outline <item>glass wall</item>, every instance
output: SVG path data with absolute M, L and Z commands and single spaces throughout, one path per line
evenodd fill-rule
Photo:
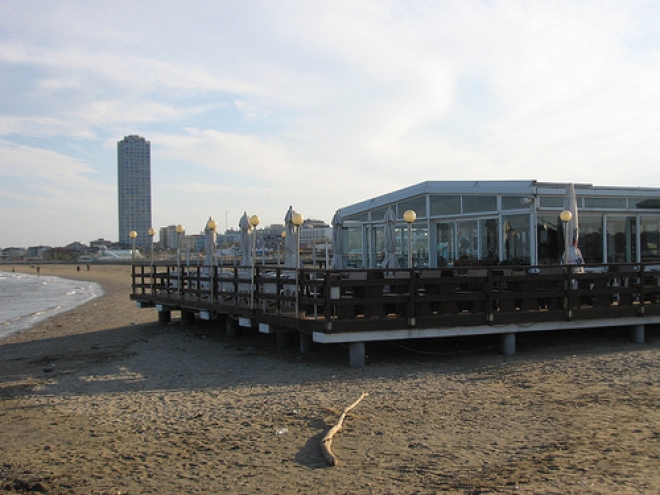
M 358 268 L 380 266 L 384 258 L 385 246 L 383 217 L 390 206 L 397 215 L 396 240 L 396 257 L 401 267 L 407 267 L 409 245 L 408 226 L 402 219 L 403 211 L 411 209 L 417 213 L 418 220 L 413 223 L 412 249 L 413 265 L 417 267 L 438 266 L 451 266 L 458 260 L 514 264 L 554 264 L 559 263 L 564 248 L 563 224 L 558 218 L 564 204 L 563 194 L 532 196 L 516 194 L 443 194 L 436 193 L 407 198 L 351 216 L 345 222 L 345 258 L 347 266 Z M 579 246 L 586 263 L 614 263 L 644 261 L 660 262 L 660 198 L 610 196 L 604 195 L 586 195 L 578 197 L 580 230 Z M 425 218 L 428 206 L 429 219 Z M 533 219 L 537 224 L 531 229 Z
M 499 261 L 499 231 L 498 226 L 499 224 L 497 219 L 479 219 L 480 243 L 480 259 L 485 260 Z
M 542 265 L 558 263 L 563 249 L 563 240 L 562 223 L 559 218 L 559 215 L 545 214 L 539 214 L 537 218 L 537 229 L 538 263 Z
M 654 217 L 640 217 L 641 261 L 660 261 L 660 218 Z
M 636 221 L 635 217 L 631 217 L 612 215 L 606 215 L 607 249 L 607 263 L 631 262 L 636 261 L 636 253 L 635 230 Z
M 603 215 L 579 215 L 579 229 L 578 246 L 582 254 L 585 263 L 600 263 L 604 262 L 603 253 Z
M 413 267 L 430 267 L 429 250 L 428 228 L 424 223 L 416 227 L 413 223 L 412 236 Z M 404 262 L 400 264 L 403 267 L 407 267 L 408 263 L 408 229 L 406 225 L 406 240 L 404 252 Z
M 344 222 L 344 234 L 343 238 L 344 244 L 344 251 L 346 266 L 352 268 L 363 268 L 365 265 L 363 255 L 364 257 L 363 240 L 363 227 L 362 223 L 354 222 Z
M 529 264 L 531 259 L 531 245 L 529 233 L 530 231 L 530 214 L 518 214 L 516 215 L 503 215 L 504 251 L 503 261 L 513 264 Z
M 436 245 L 437 257 L 437 266 L 441 267 L 446 266 L 452 266 L 454 261 L 457 257 L 457 253 L 455 247 L 455 222 L 444 222 L 436 224 L 437 247 Z
M 457 235 L 458 259 L 463 260 L 474 260 L 478 259 L 478 247 L 479 243 L 478 230 L 478 224 L 476 220 L 457 221 Z

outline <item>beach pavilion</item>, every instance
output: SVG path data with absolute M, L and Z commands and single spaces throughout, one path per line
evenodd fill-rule
M 564 209 L 565 183 L 539 182 L 535 180 L 514 180 L 510 181 L 428 181 L 341 208 L 339 212 L 344 222 L 344 265 L 356 268 L 373 268 L 381 266 L 385 253 L 385 215 L 391 207 L 396 219 L 396 256 L 401 267 L 409 267 L 410 258 L 414 267 L 436 267 L 461 265 L 516 264 L 539 265 L 559 263 L 563 250 L 563 225 L 559 215 Z M 660 261 L 660 188 L 642 187 L 614 187 L 575 183 L 579 214 L 579 247 L 586 263 L 611 263 Z M 413 210 L 417 216 L 412 223 L 407 223 L 404 213 Z

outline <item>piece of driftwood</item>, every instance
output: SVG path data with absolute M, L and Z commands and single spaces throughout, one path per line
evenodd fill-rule
M 342 430 L 344 421 L 348 413 L 360 403 L 369 393 L 363 392 L 359 398 L 342 412 L 336 425 L 331 428 L 323 438 L 321 444 L 321 449 L 324 457 L 330 466 L 336 466 L 338 463 L 338 459 L 332 452 L 331 445 L 334 435 Z

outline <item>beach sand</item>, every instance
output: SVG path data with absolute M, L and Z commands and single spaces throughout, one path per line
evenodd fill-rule
M 183 327 L 176 311 L 170 324 L 159 326 L 155 309 L 137 309 L 130 299 L 130 267 L 92 265 L 90 272 L 69 265 L 41 267 L 41 274 L 97 281 L 105 288 L 104 296 L 0 342 L 0 489 L 7 493 L 94 494 L 106 493 L 153 494 L 205 493 L 266 494 L 490 494 L 660 494 L 660 333 L 648 328 L 646 344 L 634 345 L 627 330 L 518 336 L 518 354 L 500 356 L 498 338 L 450 339 L 367 346 L 367 367 L 349 369 L 347 348 L 316 345 L 309 354 L 276 347 L 275 337 L 249 332 L 231 339 L 210 322 Z M 319 442 L 343 410 L 364 392 L 370 394 L 350 413 L 332 445 L 340 464 L 329 468 L 321 453 Z M 29 265 L 15 269 L 35 273 Z

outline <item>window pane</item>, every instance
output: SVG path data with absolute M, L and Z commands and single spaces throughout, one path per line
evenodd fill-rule
M 559 262 L 559 258 L 563 250 L 562 246 L 563 238 L 561 231 L 561 222 L 558 215 L 538 215 L 537 220 L 538 264 L 553 264 Z
M 497 211 L 497 200 L 496 196 L 481 196 L 465 195 L 462 197 L 463 211 L 465 213 L 488 212 L 493 212 Z
M 578 246 L 586 263 L 603 263 L 603 255 L 602 220 L 602 216 L 579 215 L 579 231 Z
M 419 196 L 419 197 L 408 200 L 398 203 L 397 207 L 398 213 L 398 218 L 403 220 L 404 211 L 410 210 L 414 210 L 418 218 L 422 218 L 426 217 L 426 196 Z
M 428 229 L 425 225 L 416 227 L 415 227 L 413 223 L 412 236 L 413 267 L 429 267 L 428 239 Z M 405 233 L 404 237 L 403 258 L 400 262 L 402 267 L 408 267 L 408 226 L 402 229 Z
M 460 214 L 460 195 L 433 195 L 430 197 L 431 203 L 431 215 L 435 216 L 444 215 L 453 215 Z
M 607 243 L 607 263 L 631 262 L 635 261 L 636 257 L 635 228 L 635 218 L 619 216 L 607 215 L 606 219 Z
M 478 259 L 478 236 L 477 223 L 476 219 L 471 221 L 459 221 L 457 229 L 458 249 L 458 259 L 462 260 L 471 259 Z
M 483 219 L 479 221 L 480 225 L 480 259 L 485 260 L 491 260 L 495 262 L 499 260 L 499 241 L 498 234 L 499 232 L 497 219 Z
M 559 197 L 555 196 L 542 196 L 540 199 L 540 207 L 545 208 L 564 208 L 564 196 Z
M 363 248 L 362 225 L 358 223 L 352 224 L 345 222 L 344 225 L 344 253 L 346 256 L 348 267 L 357 268 L 361 268 L 364 266 L 363 259 Z
M 659 245 L 660 239 L 660 218 L 646 218 L 642 217 L 640 220 L 641 228 L 640 237 L 641 235 L 641 251 L 642 261 L 660 261 L 660 249 Z
M 630 208 L 655 209 L 660 209 L 660 198 L 654 197 L 646 198 L 640 197 L 635 198 L 629 198 Z
M 504 223 L 503 227 L 504 241 L 504 260 L 510 263 L 517 264 L 530 264 L 530 249 L 531 245 L 529 235 L 530 219 L 530 215 L 526 214 L 519 215 L 507 215 L 502 217 Z
M 348 221 L 367 222 L 368 220 L 368 212 L 358 214 L 344 217 L 344 221 Z
M 439 267 L 448 266 L 452 266 L 453 262 L 456 258 L 456 254 L 454 240 L 454 236 L 455 232 L 454 227 L 454 222 L 448 223 L 439 223 L 437 226 L 437 264 Z
M 387 211 L 390 206 L 386 207 L 375 209 L 371 211 L 371 222 L 382 222 Z M 397 205 L 391 205 L 392 209 L 395 214 L 395 206 Z
M 616 208 L 625 209 L 627 206 L 627 202 L 626 198 L 608 198 L 588 197 L 584 197 L 584 204 L 586 208 Z
M 529 207 L 523 203 L 528 199 L 528 197 L 522 196 L 502 196 L 502 210 L 511 210 L 524 208 Z

